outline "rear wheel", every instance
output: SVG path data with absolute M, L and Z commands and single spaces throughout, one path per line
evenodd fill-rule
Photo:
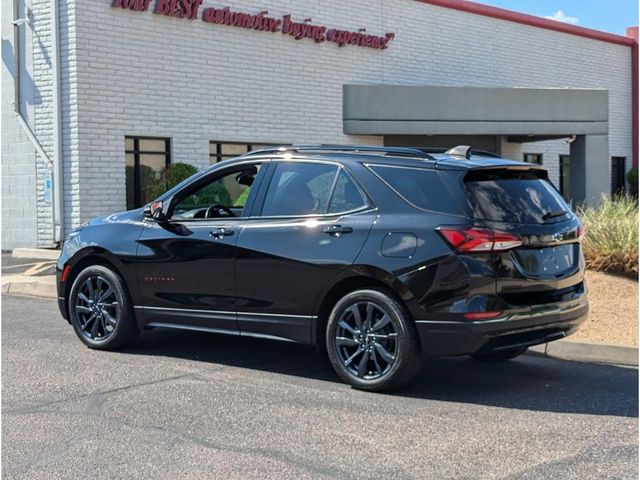
M 114 350 L 132 342 L 138 334 L 138 330 L 130 300 L 124 282 L 120 276 L 105 266 L 95 265 L 83 269 L 73 283 L 69 298 L 69 311 L 72 324 L 77 335 L 81 341 L 91 348 L 103 350 Z
M 329 317 L 326 334 L 327 353 L 334 368 L 342 379 L 356 388 L 373 391 L 381 391 L 396 388 L 411 381 L 421 369 L 422 361 L 417 333 L 410 317 L 402 305 L 384 291 L 368 289 L 355 291 L 346 295 L 334 307 Z
M 475 354 L 469 355 L 474 359 L 478 361 L 485 362 L 501 362 L 510 360 L 519 356 L 523 354 L 527 351 L 528 347 L 520 347 L 518 348 L 509 349 L 486 353 L 479 354 Z

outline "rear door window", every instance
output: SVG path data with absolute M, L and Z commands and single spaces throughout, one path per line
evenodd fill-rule
M 261 214 L 263 216 L 299 216 L 337 214 L 349 212 L 368 206 L 365 198 L 351 177 L 344 168 L 333 164 L 290 161 L 277 163 L 266 194 Z
M 372 172 L 407 202 L 420 209 L 436 212 L 458 215 L 462 213 L 459 206 L 453 198 L 436 171 L 430 169 L 376 165 L 368 165 Z
M 545 178 L 536 173 L 502 169 L 496 170 L 469 172 L 464 178 L 464 186 L 468 201 L 478 219 L 503 222 L 532 224 L 549 223 L 565 220 L 570 213 L 570 208 L 550 182 Z
M 266 195 L 262 211 L 262 216 L 293 216 L 325 214 L 327 209 L 338 170 L 336 165 L 316 163 L 296 162 L 281 162 L 277 164 Z

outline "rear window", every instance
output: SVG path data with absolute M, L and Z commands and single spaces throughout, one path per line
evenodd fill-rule
M 498 171 L 481 171 L 471 172 L 465 176 L 464 183 L 468 201 L 478 219 L 514 223 L 550 223 L 563 220 L 570 211 L 567 204 L 549 181 L 535 173 L 519 171 L 500 170 Z
M 462 213 L 458 205 L 452 197 L 436 171 L 423 168 L 397 167 L 393 166 L 369 165 L 370 169 L 385 183 L 406 201 L 416 207 L 430 211 L 458 215 Z

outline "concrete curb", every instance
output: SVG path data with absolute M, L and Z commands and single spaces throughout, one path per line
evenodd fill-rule
M 613 345 L 588 343 L 586 342 L 575 342 L 567 340 L 560 340 L 553 342 L 535 346 L 530 348 L 531 351 L 554 358 L 587 362 L 613 364 L 638 367 L 638 348 Z
M 33 282 L 8 282 L 2 284 L 2 293 L 4 294 L 28 296 L 55 299 L 57 298 L 57 292 L 55 283 Z
M 45 260 L 57 260 L 60 254 L 60 250 L 53 249 L 31 248 L 17 248 L 12 251 L 12 257 L 18 258 L 40 259 Z

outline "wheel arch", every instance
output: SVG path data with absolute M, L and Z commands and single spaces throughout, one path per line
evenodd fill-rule
M 405 308 L 408 313 L 411 312 L 406 303 L 412 300 L 413 296 L 407 287 L 390 274 L 378 269 L 368 269 L 367 273 L 350 271 L 336 278 L 321 294 L 315 308 L 316 317 L 311 334 L 311 339 L 318 353 L 322 354 L 325 350 L 325 332 L 330 312 L 340 298 L 353 291 L 366 288 L 374 288 L 382 290 L 389 294 Z
M 106 250 L 94 247 L 82 250 L 76 253 L 76 260 L 70 266 L 70 270 L 64 286 L 64 291 L 63 295 L 65 300 L 64 305 L 68 319 L 69 317 L 69 309 L 68 304 L 71 288 L 75 280 L 81 271 L 90 266 L 97 265 L 102 265 L 112 270 L 122 278 L 125 278 L 122 273 L 122 269 L 118 265 L 120 262 Z M 131 289 L 125 280 L 125 286 L 131 299 Z

